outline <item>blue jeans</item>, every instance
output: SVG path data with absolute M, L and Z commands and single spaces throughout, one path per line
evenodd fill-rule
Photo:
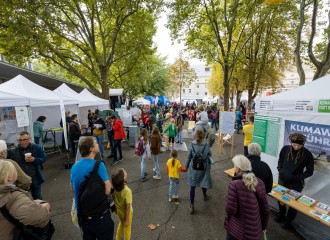
M 179 185 L 179 178 L 174 178 L 170 177 L 169 180 L 170 181 L 169 188 L 169 196 L 171 199 L 174 195 L 178 195 Z
M 114 229 L 114 223 L 111 217 L 110 212 L 104 214 L 103 218 L 91 220 L 83 220 L 81 226 L 83 234 L 83 240 L 111 240 L 113 239 Z
M 153 155 L 153 158 L 156 171 L 157 176 L 161 177 L 160 167 L 159 166 L 158 159 L 158 155 Z
M 182 131 L 178 131 L 177 136 L 177 140 L 178 142 L 182 142 Z
M 218 121 L 215 119 L 216 120 L 212 119 L 211 126 L 211 128 L 215 128 L 217 132 L 218 128 Z
M 96 139 L 99 146 L 100 152 L 102 159 L 104 158 L 104 145 L 103 143 L 104 139 L 103 134 L 101 135 L 94 135 L 94 136 Z
M 140 171 L 141 175 L 141 179 L 144 178 L 145 172 L 146 159 L 141 156 L 140 157 L 140 161 L 141 173 Z
M 240 120 L 236 120 L 237 126 L 237 131 L 240 131 L 242 128 L 242 121 Z
M 31 194 L 34 200 L 38 199 L 42 200 L 41 189 L 41 185 L 37 176 L 33 176 L 32 179 L 31 187 L 30 188 Z

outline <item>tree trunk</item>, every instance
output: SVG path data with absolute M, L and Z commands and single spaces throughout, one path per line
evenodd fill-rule
M 109 98 L 109 94 L 108 77 L 108 71 L 106 67 L 104 66 L 100 66 L 99 69 L 100 69 L 101 81 L 102 81 L 101 84 L 101 95 L 102 95 L 101 97 L 108 100 Z
M 180 90 L 179 88 L 180 94 L 180 105 L 182 102 L 182 97 L 181 93 L 182 89 L 182 83 L 180 83 Z
M 240 106 L 240 100 L 242 92 L 242 91 L 237 90 L 236 95 L 236 108 Z
M 224 111 L 228 111 L 229 109 L 229 99 L 230 95 L 229 82 L 229 66 L 225 66 L 223 67 L 224 77 L 223 83 L 224 91 Z
M 305 0 L 302 0 L 300 6 L 300 22 L 297 31 L 296 46 L 294 52 L 295 62 L 298 74 L 300 79 L 299 84 L 300 86 L 305 84 L 305 74 L 304 70 L 302 66 L 302 62 L 300 53 L 301 43 L 301 36 L 303 27 L 305 20 L 305 15 L 304 17 L 306 2 L 305 4 Z
M 248 90 L 248 98 L 247 107 L 246 105 L 247 109 L 251 109 L 253 96 L 253 90 L 251 89 L 252 90 Z

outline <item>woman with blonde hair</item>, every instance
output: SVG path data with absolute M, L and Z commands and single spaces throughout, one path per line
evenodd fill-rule
M 50 219 L 50 207 L 49 203 L 45 202 L 35 201 L 30 198 L 27 192 L 19 188 L 14 185 L 17 179 L 17 172 L 14 165 L 8 161 L 0 160 L 0 230 L 0 239 L 5 240 L 9 240 L 13 239 L 14 231 L 16 227 L 14 223 L 13 223 L 8 219 L 10 215 L 21 223 L 25 225 L 29 225 L 40 228 L 44 228 L 49 223 Z
M 224 225 L 227 232 L 227 240 L 261 240 L 263 235 L 263 231 L 266 231 L 269 217 L 269 209 L 267 200 L 266 191 L 264 183 L 253 174 L 250 161 L 244 155 L 236 155 L 232 160 L 234 164 L 235 171 L 235 175 L 230 183 L 226 200 L 225 209 L 227 214 Z

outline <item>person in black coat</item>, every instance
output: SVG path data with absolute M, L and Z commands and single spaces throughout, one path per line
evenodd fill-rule
M 273 175 L 271 170 L 267 163 L 261 161 L 261 157 L 260 156 L 261 152 L 261 148 L 259 144 L 257 143 L 252 143 L 248 145 L 248 154 L 247 158 L 250 160 L 252 167 L 252 172 L 259 178 L 264 182 L 266 189 L 266 193 L 267 193 L 271 192 L 273 183 Z
M 277 168 L 279 172 L 279 179 L 278 183 L 283 186 L 290 189 L 300 192 L 303 190 L 304 184 L 304 179 L 305 179 L 313 175 L 314 169 L 314 159 L 312 154 L 309 150 L 304 147 L 306 141 L 306 137 L 302 134 L 298 133 L 292 133 L 289 137 L 290 145 L 287 145 L 282 148 L 279 157 L 278 166 Z M 278 201 L 279 205 L 280 214 L 275 220 L 279 222 L 285 221 L 281 226 L 285 229 L 291 229 L 292 227 L 291 223 L 296 216 L 297 210 L 290 207 L 285 218 L 286 210 L 286 206 Z

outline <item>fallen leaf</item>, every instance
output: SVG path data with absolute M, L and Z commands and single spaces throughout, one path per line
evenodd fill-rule
M 153 224 L 149 224 L 148 227 L 150 230 L 153 230 L 157 228 L 157 225 Z

